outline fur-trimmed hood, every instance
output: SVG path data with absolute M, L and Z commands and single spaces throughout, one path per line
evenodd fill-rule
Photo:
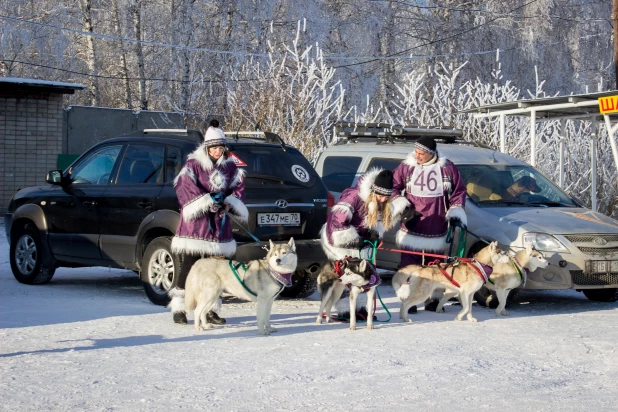
M 419 166 L 416 160 L 415 156 L 415 152 L 410 152 L 404 161 L 402 162 L 410 167 L 414 167 Z M 441 168 L 445 166 L 448 159 L 439 151 L 441 150 L 437 150 L 437 162 Z
M 383 169 L 381 168 L 372 168 L 365 173 L 359 180 L 357 184 L 359 197 L 364 202 L 366 202 L 368 198 L 372 191 L 372 187 L 378 175 Z
M 214 165 L 208 154 L 207 149 L 206 143 L 202 143 L 196 150 L 189 154 L 188 159 L 192 159 L 197 161 L 201 166 L 205 170 L 210 172 L 214 167 Z M 233 160 L 226 156 L 221 156 L 216 163 L 217 166 L 221 166 Z

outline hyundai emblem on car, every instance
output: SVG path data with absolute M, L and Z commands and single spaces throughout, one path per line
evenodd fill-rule
M 276 206 L 280 208 L 287 208 L 288 204 L 289 203 L 285 200 L 281 199 L 275 202 Z

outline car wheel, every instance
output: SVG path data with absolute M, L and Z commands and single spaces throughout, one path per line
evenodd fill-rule
M 292 286 L 284 288 L 280 295 L 281 297 L 292 298 L 305 298 L 309 296 L 316 290 L 317 286 L 317 280 L 309 275 L 307 271 L 303 269 L 295 271 L 291 278 Z
M 52 278 L 55 272 L 55 268 L 53 265 L 45 264 L 48 260 L 41 242 L 41 238 L 37 229 L 31 225 L 17 229 L 15 233 L 11 238 L 10 251 L 10 263 L 13 274 L 17 281 L 26 284 L 43 284 L 49 282 Z
M 141 269 L 141 278 L 145 292 L 151 302 L 157 305 L 165 306 L 169 303 L 170 299 L 167 292 L 176 285 L 177 279 L 177 274 L 180 269 L 180 264 L 179 257 L 171 252 L 171 237 L 157 237 L 148 246 L 143 256 Z
M 614 302 L 618 301 L 618 288 L 608 288 L 606 289 L 584 289 L 583 292 L 586 297 L 591 301 L 606 302 Z

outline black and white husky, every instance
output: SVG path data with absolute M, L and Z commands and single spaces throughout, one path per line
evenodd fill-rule
M 222 293 L 226 292 L 238 298 L 250 301 L 257 301 L 257 323 L 260 335 L 267 335 L 277 330 L 270 326 L 270 315 L 273 302 L 285 286 L 289 286 L 291 276 L 297 268 L 297 259 L 295 243 L 293 238 L 286 244 L 275 244 L 270 240 L 270 248 L 265 259 L 247 262 L 246 270 L 239 266 L 235 270 L 242 283 L 236 277 L 229 261 L 221 259 L 200 259 L 193 266 L 188 275 L 185 287 L 185 306 L 187 310 L 193 310 L 195 330 L 201 330 L 214 327 L 207 320 L 206 315 L 216 303 Z M 232 264 L 235 268 L 239 263 L 232 260 Z
M 356 299 L 363 289 L 367 289 L 367 329 L 373 329 L 373 319 L 374 299 L 375 289 L 381 282 L 376 270 L 370 262 L 365 259 L 348 258 L 343 259 L 327 264 L 323 266 L 317 279 L 318 287 L 321 297 L 321 303 L 316 323 L 322 324 L 322 314 L 324 311 L 327 324 L 332 321 L 330 314 L 332 307 L 340 298 L 347 285 L 350 285 L 350 330 L 356 330 Z

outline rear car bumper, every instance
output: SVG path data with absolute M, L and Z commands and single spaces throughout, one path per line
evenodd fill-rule
M 325 264 L 328 260 L 322 249 L 319 239 L 311 239 L 309 240 L 301 240 L 295 241 L 296 247 L 296 251 L 298 258 L 298 268 L 301 269 L 307 268 L 315 264 Z M 235 259 L 239 261 L 248 262 L 246 261 L 261 259 L 266 256 L 266 251 L 262 248 L 260 244 L 256 242 L 248 243 L 239 244 L 236 251 Z M 264 245 L 268 246 L 268 242 L 263 242 Z M 281 244 L 288 242 L 273 242 Z

